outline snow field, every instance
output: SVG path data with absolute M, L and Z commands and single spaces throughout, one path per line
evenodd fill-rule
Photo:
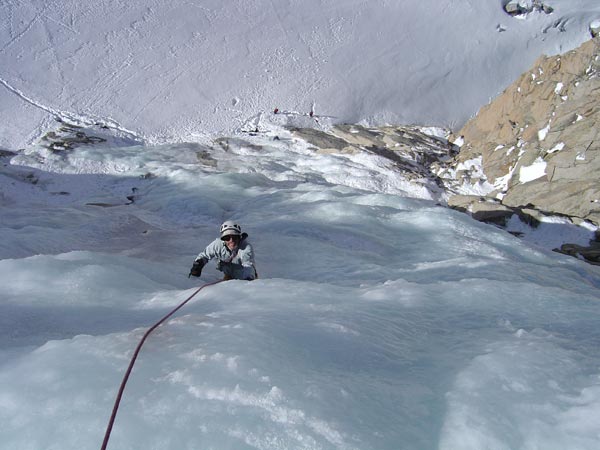
M 86 126 L 101 123 L 149 144 L 210 140 L 216 136 L 229 135 L 258 114 L 270 112 L 277 108 L 306 114 L 310 111 L 347 123 L 436 125 L 457 129 L 482 106 L 514 80 L 542 54 L 555 54 L 571 50 L 590 38 L 589 26 L 600 18 L 597 0 L 553 0 L 553 14 L 533 13 L 519 19 L 508 17 L 498 0 L 468 3 L 449 0 L 412 0 L 403 2 L 336 0 L 309 0 L 281 5 L 263 0 L 250 3 L 243 0 L 222 1 L 152 0 L 80 2 L 74 0 L 26 1 L 0 4 L 0 15 L 6 20 L 0 30 L 0 123 L 4 124 L 0 147 L 14 150 L 25 147 L 45 133 L 56 117 Z

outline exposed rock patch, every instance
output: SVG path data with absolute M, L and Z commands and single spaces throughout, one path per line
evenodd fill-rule
M 78 147 L 101 144 L 108 147 L 118 147 L 138 145 L 142 144 L 143 142 L 132 138 L 121 133 L 102 124 L 98 124 L 84 127 L 57 119 L 58 125 L 53 129 L 45 133 L 38 141 L 38 145 L 56 154 L 68 152 Z
M 516 212 L 513 208 L 506 207 L 496 200 L 484 197 L 472 195 L 457 195 L 450 197 L 447 205 L 452 208 L 469 214 L 477 220 L 485 222 L 492 223 L 504 226 L 509 218 Z
M 540 0 L 511 0 L 507 1 L 505 0 L 504 5 L 504 9 L 506 13 L 512 16 L 520 16 L 528 14 L 532 12 L 542 12 L 548 14 L 552 13 L 554 10 L 551 6 L 545 3 Z
M 0 149 L 0 158 L 8 158 L 13 156 L 17 153 L 11 151 Z
M 598 227 L 600 222 L 600 40 L 596 38 L 585 43 L 579 48 L 562 55 L 540 57 L 531 68 L 494 100 L 480 110 L 476 117 L 467 123 L 458 133 L 464 141 L 459 154 L 449 166 L 438 165 L 436 172 L 456 194 L 467 194 L 477 190 L 482 196 L 450 198 L 449 205 L 483 220 L 500 223 L 510 217 L 511 211 L 526 221 L 528 216 L 559 216 L 568 218 L 574 224 L 586 222 Z M 577 247 L 577 255 L 585 255 L 581 248 Z M 593 252 L 586 254 L 585 258 L 595 258 Z M 574 247 L 565 247 L 571 255 Z
M 555 250 L 560 253 L 579 258 L 583 259 L 592 264 L 596 265 L 600 265 L 600 242 L 596 240 L 589 242 L 591 243 L 587 246 L 583 246 L 575 244 L 564 244 L 559 249 Z
M 431 163 L 437 162 L 445 164 L 458 153 L 458 148 L 450 143 L 446 138 L 433 136 L 424 132 L 422 128 L 415 126 L 377 127 L 365 127 L 358 125 L 336 125 L 327 132 L 309 128 L 294 128 L 290 130 L 293 134 L 314 146 L 315 152 L 324 153 L 330 153 L 353 154 L 363 152 L 375 154 L 391 161 L 406 178 L 412 180 L 425 180 L 440 188 L 444 187 L 444 181 L 430 170 Z
M 472 171 L 456 181 L 462 182 L 486 184 L 487 196 L 500 200 L 504 206 L 516 208 L 531 204 L 534 208 L 547 213 L 564 215 L 600 224 L 600 180 L 598 176 L 600 165 L 600 102 L 600 44 L 595 38 L 576 50 L 563 55 L 539 58 L 533 67 L 484 109 L 460 131 L 465 141 L 453 168 L 480 157 L 482 172 L 474 181 Z
M 48 131 L 41 139 L 41 145 L 54 152 L 59 152 L 72 150 L 74 148 L 83 145 L 96 144 L 106 142 L 106 139 L 98 136 L 90 135 L 82 128 L 72 125 L 65 124 L 61 126 L 55 131 Z
M 323 153 L 355 153 L 360 150 L 360 146 L 350 143 L 339 137 L 316 129 L 308 128 L 292 128 L 290 131 L 295 135 L 301 138 L 314 147 L 316 152 Z

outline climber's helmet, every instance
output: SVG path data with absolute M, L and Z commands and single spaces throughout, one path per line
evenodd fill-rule
M 241 227 L 236 222 L 232 221 L 225 221 L 220 228 L 220 237 L 223 241 L 226 236 L 237 236 L 238 240 L 241 236 Z

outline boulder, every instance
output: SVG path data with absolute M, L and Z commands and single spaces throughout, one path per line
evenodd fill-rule
M 516 15 L 520 14 L 524 12 L 520 5 L 518 0 L 511 0 L 504 6 L 504 10 L 510 15 Z
M 536 180 L 530 183 L 517 185 L 510 189 L 502 201 L 503 205 L 514 208 L 521 208 L 527 205 L 533 205 L 535 209 L 543 212 L 548 215 L 558 215 L 590 221 L 597 226 L 600 222 L 600 187 L 597 181 L 576 181 L 555 183 L 543 180 Z
M 360 150 L 343 139 L 328 133 L 318 130 L 310 128 L 292 128 L 290 131 L 296 136 L 300 138 L 315 147 L 315 151 L 323 153 L 354 153 Z
M 563 244 L 559 249 L 555 249 L 557 252 L 571 256 L 583 259 L 588 262 L 595 265 L 600 265 L 600 242 L 592 241 L 588 247 L 575 244 Z
M 555 10 L 550 6 L 545 4 L 540 0 L 509 0 L 504 6 L 505 12 L 512 16 L 516 16 L 536 11 L 545 12 L 543 13 L 550 14 Z
M 492 223 L 504 226 L 507 221 L 516 211 L 503 205 L 498 201 L 494 199 L 479 196 L 467 195 L 454 195 L 449 198 L 448 202 L 448 206 L 453 209 L 470 214 L 476 220 L 488 223 Z

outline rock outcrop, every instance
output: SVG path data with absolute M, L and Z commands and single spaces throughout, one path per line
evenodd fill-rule
M 532 211 L 539 214 L 569 217 L 575 223 L 588 222 L 596 226 L 600 224 L 600 38 L 594 38 L 578 48 L 563 55 L 540 57 L 529 71 L 525 73 L 492 102 L 481 109 L 475 118 L 468 122 L 458 134 L 464 141 L 459 154 L 451 166 L 439 169 L 438 174 L 443 178 L 456 178 L 455 193 L 462 194 L 461 185 L 470 187 L 463 191 L 471 193 L 475 185 L 482 197 L 450 198 L 449 205 L 470 212 L 477 211 L 480 216 L 490 215 L 498 219 L 504 210 L 508 218 L 511 212 Z
M 509 15 L 514 16 L 524 15 L 536 11 L 540 11 L 548 14 L 552 13 L 554 9 L 550 6 L 544 3 L 540 0 L 510 0 L 504 4 L 504 9 Z
M 387 159 L 394 165 L 396 170 L 407 180 L 424 187 L 431 193 L 432 197 L 445 202 L 447 190 L 443 180 L 431 171 L 431 167 L 437 164 L 445 164 L 458 154 L 458 147 L 448 142 L 447 138 L 428 133 L 426 129 L 416 126 L 398 126 L 366 127 L 359 125 L 340 124 L 332 127 L 326 132 L 312 128 L 292 128 L 291 132 L 296 136 L 307 142 L 317 153 L 329 153 L 354 154 L 362 152 L 372 153 Z M 443 134 L 441 129 L 436 130 Z
M 501 201 L 502 205 L 515 208 L 532 207 L 544 213 L 569 216 L 576 220 L 588 220 L 596 225 L 600 224 L 600 76 L 600 40 L 594 38 L 575 50 L 563 55 L 550 57 L 543 56 L 537 60 L 532 69 L 524 74 L 491 103 L 484 107 L 459 133 L 465 140 L 453 168 L 470 161 L 480 159 L 482 172 L 478 179 L 473 179 L 472 171 L 467 174 L 472 179 L 459 181 L 484 185 L 487 196 Z

